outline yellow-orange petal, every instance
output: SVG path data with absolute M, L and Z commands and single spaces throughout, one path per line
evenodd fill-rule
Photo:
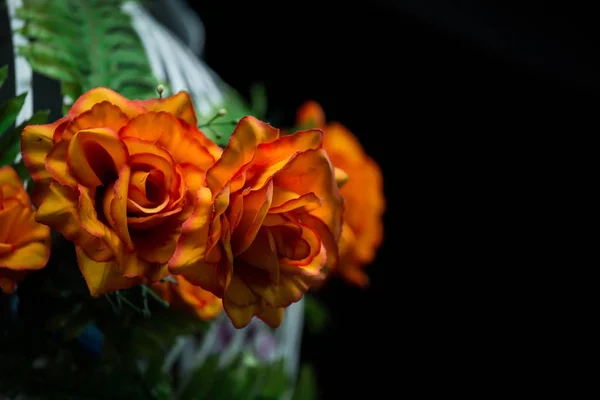
M 88 110 L 76 116 L 66 125 L 59 138 L 55 136 L 55 141 L 61 140 L 70 140 L 78 131 L 83 130 L 99 128 L 106 128 L 118 133 L 122 127 L 126 125 L 129 119 L 121 110 L 119 107 L 107 101 L 102 102 L 94 105 Z
M 22 186 L 22 182 L 14 169 L 7 165 L 0 167 L 0 186 L 6 184 L 14 186 Z
M 37 270 L 43 268 L 46 264 L 49 258 L 50 250 L 48 243 L 38 242 L 32 242 L 16 248 L 12 251 L 4 254 L 0 254 L 0 267 L 1 267 L 13 270 Z
M 234 130 L 224 151 L 219 160 L 207 172 L 206 183 L 213 193 L 219 193 L 227 184 L 230 181 L 243 172 L 245 167 L 247 167 L 254 157 L 257 148 L 259 144 L 272 142 L 279 137 L 279 130 L 251 116 L 246 116 L 241 119 Z
M 296 117 L 296 124 L 303 126 L 309 126 L 313 127 L 320 128 L 324 126 L 326 121 L 325 114 L 321 106 L 316 102 L 311 100 L 306 102 L 298 109 Z
M 114 260 L 103 262 L 98 262 L 91 259 L 87 255 L 80 247 L 76 246 L 76 254 L 79 267 L 83 275 L 89 289 L 91 296 L 96 297 L 109 292 L 118 290 L 127 289 L 143 282 L 143 279 L 139 277 L 128 278 L 123 276 L 119 271 L 119 269 Z
M 267 275 L 260 274 L 262 279 L 267 284 L 279 285 L 280 279 L 280 265 L 277 252 L 277 247 L 270 229 L 261 229 L 257 235 L 251 246 L 236 259 L 236 268 L 249 268 L 266 272 Z M 239 261 L 243 261 L 247 264 L 243 264 Z
M 356 263 L 349 261 L 349 263 L 341 265 L 336 270 L 337 272 L 343 279 L 352 284 L 362 288 L 367 288 L 369 285 L 369 278 L 362 268 L 365 265 L 361 263 Z
M 169 152 L 177 163 L 190 163 L 204 170 L 208 169 L 214 162 L 214 158 L 195 136 L 185 130 L 183 125 L 171 114 L 164 112 L 148 112 L 133 119 L 121 130 L 120 135 L 123 139 L 133 137 L 148 141 L 155 142 L 161 146 Z
M 130 234 L 128 226 L 127 215 L 128 209 L 127 205 L 128 197 L 128 190 L 131 171 L 129 165 L 124 165 L 119 172 L 119 176 L 115 183 L 108 188 L 105 194 L 105 204 L 109 202 L 109 206 L 104 211 L 105 216 L 110 223 L 112 228 L 122 241 L 128 251 L 134 251 L 134 246 Z
M 45 160 L 47 155 L 54 145 L 53 136 L 57 127 L 68 120 L 67 118 L 61 118 L 53 123 L 42 125 L 28 125 L 23 130 L 21 138 L 21 149 L 23 160 L 30 174 L 35 181 L 52 178 L 50 174 L 46 169 Z
M 163 98 L 153 98 L 145 100 L 138 100 L 134 101 L 135 104 L 143 106 L 146 110 L 154 112 L 166 112 L 184 121 L 188 124 L 195 126 L 197 125 L 197 118 L 193 106 L 193 102 L 188 92 L 184 91 L 180 91 L 175 95 Z
M 245 185 L 253 190 L 260 188 L 276 173 L 289 163 L 291 159 L 301 152 L 311 149 L 316 149 L 321 147 L 322 139 L 322 132 L 319 130 L 303 130 L 287 136 L 282 137 L 273 142 L 260 144 L 257 148 L 251 164 L 254 171 L 257 171 L 252 178 L 253 179 Z
M 78 207 L 79 195 L 71 188 L 61 185 L 54 181 L 48 188 L 48 192 L 43 201 L 40 205 L 35 216 L 35 220 L 49 226 L 61 234 L 66 238 L 83 248 L 88 256 L 97 261 L 106 261 L 111 258 L 113 254 L 100 238 L 93 236 L 83 229 L 77 208 Z
M 76 100 L 69 110 L 68 117 L 73 118 L 82 113 L 91 109 L 94 105 L 106 101 L 118 107 L 125 114 L 130 118 L 134 117 L 145 112 L 146 110 L 143 106 L 134 101 L 129 100 L 116 92 L 110 89 L 104 87 L 100 87 L 89 90 Z
M 180 121 L 182 124 L 185 130 L 189 131 L 201 144 L 202 146 L 206 148 L 216 161 L 221 155 L 223 150 L 216 143 L 211 140 L 200 130 L 194 125 L 187 124 L 183 121 Z
M 264 310 L 257 314 L 257 317 L 260 319 L 272 328 L 276 328 L 279 327 L 284 317 L 284 313 L 285 309 L 276 307 L 266 307 Z
M 167 264 L 172 257 L 175 251 L 179 237 L 181 234 L 183 221 L 176 215 L 163 217 L 161 223 L 153 227 L 137 230 L 133 233 L 132 239 L 135 244 L 136 249 L 140 258 L 151 263 Z
M 273 202 L 269 211 L 270 214 L 277 213 L 286 213 L 290 212 L 303 213 L 307 213 L 321 206 L 322 202 L 313 192 L 299 195 L 291 191 L 278 187 L 274 189 Z
M 187 186 L 187 194 L 191 202 L 195 201 L 195 198 L 198 190 L 205 185 L 206 172 L 192 164 L 188 163 L 183 163 L 179 165 L 182 170 L 185 182 Z
M 337 185 L 340 189 L 347 183 L 349 179 L 349 176 L 343 169 L 335 167 L 337 168 L 334 168 L 335 172 L 335 178 Z
M 261 189 L 250 193 L 244 197 L 243 204 L 243 213 L 237 228 L 233 233 L 232 238 L 233 251 L 234 255 L 238 255 L 248 249 L 254 240 L 271 206 L 273 194 L 273 184 L 270 182 Z
M 246 283 L 236 274 L 234 274 L 231 279 L 229 287 L 227 289 L 223 298 L 223 305 L 226 312 L 230 318 L 233 324 L 236 328 L 240 328 L 246 326 L 255 314 L 259 311 L 258 298 L 250 289 Z
M 298 155 L 283 169 L 274 177 L 274 185 L 296 193 L 313 193 L 322 200 L 322 206 L 310 212 L 312 215 L 322 220 L 327 226 L 337 240 L 341 233 L 341 228 L 343 205 L 343 201 L 336 183 L 333 168 L 325 150 L 321 149 L 309 150 Z
M 47 225 L 40 224 L 35 221 L 35 212 L 31 209 L 29 205 L 25 205 L 19 202 L 11 207 L 0 210 L 0 243 L 7 243 L 16 248 L 24 245 L 28 243 L 37 241 L 42 242 L 49 240 L 50 234 L 50 229 Z
M 74 188 L 77 186 L 77 182 L 71 174 L 67 163 L 69 143 L 68 141 L 60 141 L 54 145 L 46 158 L 46 170 L 51 173 L 52 178 L 61 184 L 67 186 Z
M 295 302 L 299 301 L 302 297 L 310 288 L 310 286 L 303 275 L 282 274 L 278 285 L 273 285 L 267 283 L 257 275 L 251 271 L 244 269 L 242 280 L 248 285 L 248 290 L 260 297 L 267 305 L 274 307 L 286 307 Z
M 72 176 L 76 179 L 79 184 L 89 188 L 94 188 L 103 184 L 109 184 L 113 182 L 118 175 L 118 171 L 126 164 L 128 157 L 128 152 L 126 146 L 119 138 L 114 131 L 106 128 L 99 128 L 79 131 L 70 141 L 68 151 L 67 164 Z
M 3 198 L 15 198 L 24 205 L 30 205 L 30 200 L 23 186 L 23 183 L 14 169 L 10 166 L 4 166 L 0 168 L 0 210 L 2 206 L 1 202 Z
M 180 276 L 175 277 L 179 285 L 170 285 L 173 289 L 180 297 L 187 309 L 191 309 L 201 320 L 208 320 L 216 318 L 222 312 L 222 300 L 210 292 L 205 290 L 198 286 L 193 285 L 184 278 Z
M 326 250 L 326 256 L 327 260 L 326 263 L 329 268 L 334 268 L 338 265 L 339 257 L 338 240 L 327 225 L 320 219 L 310 214 L 300 214 L 295 216 L 295 218 L 316 232 L 323 245 Z

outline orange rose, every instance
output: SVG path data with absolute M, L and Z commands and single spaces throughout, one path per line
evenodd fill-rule
M 86 93 L 73 104 L 67 116 L 51 124 L 26 126 L 22 135 L 22 153 L 25 164 L 36 183 L 35 203 L 39 204 L 36 220 L 51 227 L 75 243 L 79 267 L 93 296 L 143 283 L 159 280 L 167 275 L 167 264 L 175 249 L 182 223 L 192 210 L 195 194 L 203 183 L 205 173 L 222 151 L 196 128 L 197 121 L 189 94 L 182 92 L 167 98 L 142 101 L 131 101 L 106 88 L 97 88 Z
M 280 131 L 248 115 L 240 120 L 219 160 L 206 173 L 206 186 L 199 190 L 194 211 L 185 224 L 175 253 L 169 265 L 170 270 L 222 298 L 224 308 L 234 325 L 239 328 L 248 324 L 255 314 L 274 328 L 282 322 L 284 308 L 299 300 L 308 289 L 323 278 L 322 268 L 326 263 L 335 264 L 337 257 L 337 241 L 341 232 L 342 199 L 335 182 L 333 169 L 326 153 L 322 148 L 322 135 L 320 130 L 299 131 L 292 135 L 280 137 Z
M 382 173 L 376 162 L 367 155 L 357 138 L 341 124 L 335 122 L 325 123 L 325 115 L 320 105 L 313 101 L 308 101 L 298 110 L 297 119 L 298 124 L 322 128 L 324 132 L 323 145 L 336 169 L 336 177 L 341 187 L 340 191 L 344 199 L 345 210 L 343 216 L 344 221 L 339 245 L 340 261 L 336 270 L 347 281 L 362 287 L 368 285 L 368 276 L 364 273 L 363 268 L 374 260 L 377 250 L 383 241 L 383 227 L 382 218 L 385 208 Z
M 215 318 L 222 312 L 223 308 L 221 299 L 210 292 L 192 284 L 186 280 L 181 276 L 173 276 L 178 283 L 164 282 L 157 282 L 152 285 L 152 289 L 164 300 L 171 305 L 172 308 L 192 313 L 202 320 L 210 320 Z
M 47 263 L 50 255 L 50 230 L 47 226 L 37 223 L 34 218 L 35 212 L 30 203 L 29 197 L 23 187 L 22 182 L 14 170 L 8 166 L 0 167 L 0 289 L 7 293 L 13 293 L 17 283 L 22 280 L 29 271 L 42 269 Z

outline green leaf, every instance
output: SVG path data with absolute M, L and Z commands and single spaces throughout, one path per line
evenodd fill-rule
M 9 127 L 13 125 L 25 101 L 27 94 L 26 92 L 7 101 L 0 106 L 0 134 L 2 134 L 0 141 L 0 149 L 5 147 L 7 143 L 11 143 L 13 142 L 12 138 L 8 138 L 2 133 L 6 132 Z
M 61 82 L 61 93 L 68 98 L 63 106 L 68 106 L 86 91 L 99 86 L 108 87 L 127 97 L 143 99 L 154 96 L 158 83 L 153 75 L 143 46 L 131 24 L 130 18 L 121 8 L 122 0 L 25 0 L 17 11 L 17 15 L 26 22 L 19 32 L 29 39 L 29 43 L 19 48 L 19 53 L 27 59 L 34 71 Z
M 301 367 L 292 400 L 313 400 L 317 399 L 317 386 L 316 377 L 313 370 L 311 366 L 307 364 L 303 364 Z
M 18 126 L 12 132 L 5 134 L 6 140 L 3 136 L 0 140 L 0 165 L 10 165 L 16 158 L 21 149 L 20 141 L 21 133 L 25 126 L 36 124 L 44 124 L 47 120 L 50 110 L 42 110 L 35 113 L 29 120 L 25 121 Z M 23 180 L 27 179 L 20 175 Z M 30 177 L 27 172 L 27 177 Z
M 3 84 L 7 77 L 8 73 L 8 65 L 7 65 L 0 68 L 0 86 L 1 88 Z

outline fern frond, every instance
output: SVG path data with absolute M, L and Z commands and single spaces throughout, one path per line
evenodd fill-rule
M 23 6 L 17 10 L 17 16 L 24 21 L 24 26 L 18 31 L 30 41 L 27 45 L 19 47 L 18 52 L 26 58 L 36 72 L 61 82 L 61 93 L 73 101 L 86 91 L 95 87 L 104 86 L 112 89 L 129 98 L 146 98 L 155 96 L 155 90 L 158 83 L 153 75 L 144 50 L 127 14 L 121 11 L 122 0 L 23 0 Z

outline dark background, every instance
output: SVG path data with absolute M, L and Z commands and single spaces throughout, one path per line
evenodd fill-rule
M 321 398 L 330 399 L 355 394 L 383 395 L 390 384 L 407 385 L 406 372 L 423 367 L 446 375 L 460 368 L 460 352 L 451 335 L 479 340 L 465 328 L 479 319 L 481 313 L 448 308 L 450 317 L 439 311 L 457 295 L 469 298 L 464 304 L 481 301 L 445 287 L 440 294 L 423 282 L 415 283 L 408 277 L 420 270 L 439 284 L 435 274 L 457 280 L 449 270 L 475 263 L 478 271 L 495 266 L 498 254 L 494 252 L 481 257 L 451 254 L 445 245 L 432 240 L 438 231 L 462 238 L 460 214 L 479 209 L 478 203 L 498 197 L 504 200 L 480 211 L 484 213 L 502 213 L 507 204 L 518 202 L 523 192 L 512 193 L 501 176 L 511 174 L 522 166 L 520 156 L 536 157 L 550 140 L 596 131 L 585 125 L 597 112 L 600 81 L 595 13 L 578 6 L 520 2 L 408 0 L 400 1 L 344 2 L 343 7 L 327 2 L 312 1 L 275 3 L 241 2 L 230 8 L 214 1 L 191 2 L 206 25 L 205 61 L 227 82 L 247 95 L 247 88 L 256 81 L 266 84 L 271 120 L 292 125 L 296 108 L 307 99 L 320 101 L 329 119 L 340 121 L 352 130 L 383 169 L 388 209 L 385 218 L 385 242 L 374 265 L 367 269 L 373 283 L 366 292 L 334 280 L 318 294 L 331 311 L 332 321 L 325 335 L 312 336 L 306 330 L 301 357 L 317 367 Z M 439 208 L 456 215 L 455 227 L 428 217 L 439 213 Z M 455 348 L 457 359 L 447 360 L 430 350 L 440 347 Z M 482 196 L 476 192 L 487 183 L 497 187 Z M 470 254 L 478 251 L 462 242 L 456 246 Z M 532 184 L 543 171 L 543 163 L 526 184 Z M 462 188 L 474 194 L 460 201 Z M 432 189 L 442 176 L 443 190 Z M 550 153 L 555 162 L 563 158 L 562 153 Z M 425 204 L 415 209 L 414 197 Z M 516 178 L 531 172 L 516 171 Z M 409 182 L 432 179 L 413 186 Z M 422 332 L 425 340 L 413 341 Z M 471 285 L 480 286 L 482 281 L 470 281 Z M 423 187 L 428 194 L 414 193 Z M 454 210 L 453 202 L 463 203 Z

